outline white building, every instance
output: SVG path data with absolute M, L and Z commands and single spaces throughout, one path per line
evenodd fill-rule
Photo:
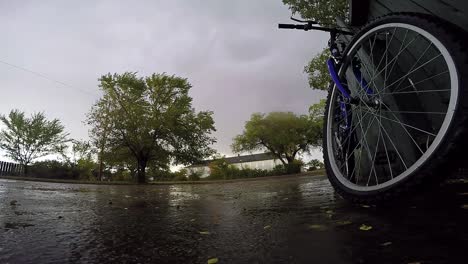
M 253 169 L 272 170 L 276 166 L 282 163 L 277 159 L 270 153 L 262 153 L 260 154 L 255 154 L 240 156 L 230 157 L 224 158 L 226 162 L 239 168 L 240 169 L 244 169 L 248 168 Z M 209 165 L 213 160 L 205 160 L 200 163 L 192 165 L 187 167 L 188 172 L 195 172 L 199 173 L 201 178 L 205 178 L 209 176 L 210 172 Z

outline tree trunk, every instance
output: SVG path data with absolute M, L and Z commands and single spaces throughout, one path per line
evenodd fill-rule
M 23 166 L 23 173 L 26 177 L 28 173 L 28 165 L 26 164 L 21 165 Z
M 103 165 L 102 155 L 99 159 L 99 167 L 97 180 L 100 181 L 102 181 L 103 169 L 104 166 Z
M 137 180 L 139 184 L 143 184 L 146 183 L 146 169 L 147 161 L 145 160 L 139 160 L 138 163 L 137 176 Z

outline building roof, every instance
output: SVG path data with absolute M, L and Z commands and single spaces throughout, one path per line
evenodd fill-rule
M 258 153 L 260 154 L 241 155 L 230 157 L 225 157 L 226 162 L 232 164 L 251 162 L 276 159 L 275 158 L 275 156 L 271 153 Z M 196 164 L 194 164 L 188 167 L 199 167 L 208 166 L 208 164 L 217 159 L 211 159 L 209 160 L 204 160 Z

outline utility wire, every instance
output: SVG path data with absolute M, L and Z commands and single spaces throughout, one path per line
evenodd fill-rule
M 4 64 L 17 69 L 30 73 L 47 80 L 53 82 L 54 82 L 66 87 L 77 90 L 90 96 L 96 97 L 98 95 L 88 91 L 75 87 L 61 81 L 56 80 L 49 77 L 41 73 L 30 70 L 26 68 L 9 63 L 2 60 L 0 60 L 0 63 Z

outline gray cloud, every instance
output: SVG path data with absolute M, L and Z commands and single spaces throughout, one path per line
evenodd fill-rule
M 277 30 L 277 22 L 287 22 L 290 13 L 280 0 L 234 1 L 204 0 L 130 1 L 1 1 L 0 6 L 0 30 L 2 37 L 0 44 L 0 59 L 41 73 L 72 86 L 66 87 L 0 63 L 0 113 L 6 113 L 14 107 L 28 112 L 45 111 L 48 116 L 60 118 L 73 138 L 86 138 L 88 129 L 82 122 L 91 105 L 99 96 L 97 81 L 100 75 L 110 72 L 137 71 L 143 75 L 155 72 L 165 72 L 187 77 L 193 85 L 191 92 L 196 110 L 214 110 L 218 142 L 215 147 L 222 153 L 230 154 L 229 146 L 233 137 L 242 131 L 243 125 L 253 112 L 286 111 L 306 113 L 309 105 L 324 97 L 324 93 L 313 91 L 308 88 L 306 76 L 302 72 L 304 66 L 311 57 L 325 47 L 328 36 L 324 33 Z

